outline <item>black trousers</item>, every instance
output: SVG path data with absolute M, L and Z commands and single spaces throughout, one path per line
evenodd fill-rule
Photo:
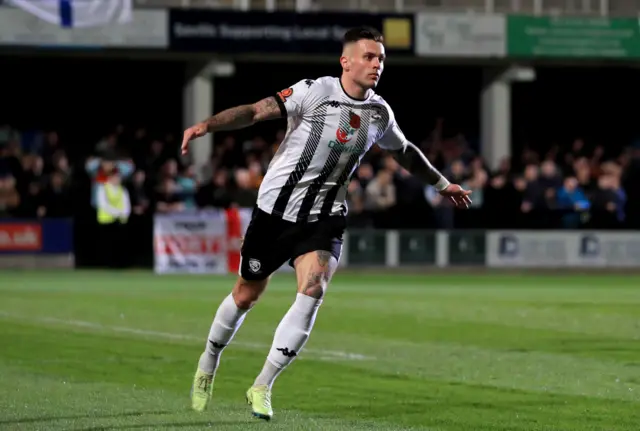
M 129 249 L 127 241 L 127 225 L 117 221 L 109 224 L 99 224 L 98 229 L 99 242 L 95 245 L 98 247 L 97 253 L 98 257 L 98 266 L 105 268 L 123 268 L 128 266 L 129 262 Z

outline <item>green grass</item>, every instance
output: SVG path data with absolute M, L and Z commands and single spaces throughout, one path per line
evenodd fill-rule
M 450 275 L 372 274 L 339 273 L 331 286 L 306 349 L 274 385 L 275 418 L 269 424 L 252 419 L 243 395 L 263 364 L 276 326 L 296 295 L 293 276 L 277 275 L 259 304 L 251 313 L 231 346 L 225 351 L 216 381 L 213 407 L 201 415 L 188 410 L 191 379 L 215 310 L 234 282 L 232 277 L 156 276 L 148 273 L 70 272 L 4 272 L 0 277 L 0 430 L 204 430 L 396 430 L 417 429 L 450 431 L 547 430 L 603 431 L 640 430 L 640 277 L 607 275 L 574 276 L 475 274 Z

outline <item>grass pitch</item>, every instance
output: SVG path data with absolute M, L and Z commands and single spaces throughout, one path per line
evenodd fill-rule
M 258 306 L 251 311 L 231 346 L 224 353 L 215 384 L 213 406 L 201 415 L 189 410 L 189 387 L 215 310 L 234 282 L 232 277 L 190 276 L 157 276 L 141 272 L 4 272 L 0 277 L 0 429 L 15 430 L 322 430 L 401 430 L 414 429 L 450 431 L 549 430 L 601 431 L 640 430 L 640 277 L 615 275 L 565 276 L 473 274 L 451 275 L 356 274 L 338 273 L 321 308 L 314 330 L 301 356 L 280 377 L 273 388 L 274 418 L 269 424 L 252 418 L 243 396 L 263 364 L 277 324 L 296 296 L 293 275 L 277 274 Z

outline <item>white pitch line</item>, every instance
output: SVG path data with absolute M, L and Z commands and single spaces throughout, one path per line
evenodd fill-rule
M 106 332 L 125 333 L 148 337 L 175 340 L 200 341 L 204 343 L 204 338 L 191 335 L 172 333 L 150 330 L 119 326 L 103 325 L 95 322 L 49 317 L 36 317 L 36 318 L 0 311 L 0 316 L 11 319 L 26 320 L 33 322 L 59 324 L 96 330 Z M 355 353 L 340 351 L 308 349 L 304 349 L 301 355 L 309 354 L 321 360 L 351 360 L 355 361 L 372 360 L 376 359 L 373 357 Z M 252 350 L 265 350 L 270 348 L 270 345 L 260 343 L 242 342 L 234 342 L 230 345 Z

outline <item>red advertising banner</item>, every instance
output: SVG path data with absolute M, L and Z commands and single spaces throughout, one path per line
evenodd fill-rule
M 0 226 L 0 252 L 12 252 L 39 251 L 43 248 L 43 238 L 41 225 L 37 223 L 2 223 Z

